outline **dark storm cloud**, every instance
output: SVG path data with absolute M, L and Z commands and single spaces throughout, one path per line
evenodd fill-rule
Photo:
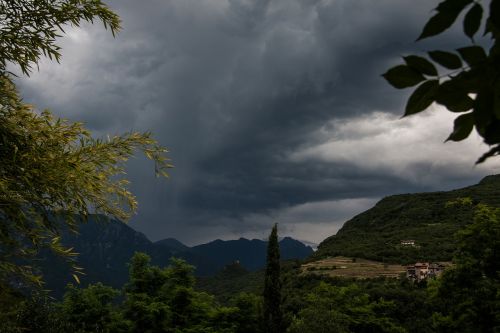
M 397 143 L 397 136 L 382 137 L 383 142 L 377 142 L 377 128 L 367 126 L 377 110 L 386 114 L 401 114 L 404 93 L 393 91 L 379 75 L 397 61 L 397 57 L 418 47 L 435 47 L 437 41 L 417 46 L 413 43 L 436 1 L 342 0 L 175 0 L 123 1 L 111 1 L 111 6 L 122 16 L 124 29 L 115 41 L 97 25 L 70 32 L 63 42 L 65 51 L 62 65 L 45 64 L 33 78 L 22 83 L 26 99 L 74 120 L 83 120 L 99 135 L 134 130 L 151 130 L 161 143 L 169 147 L 176 168 L 167 184 L 154 179 L 152 165 L 139 158 L 130 164 L 130 178 L 141 205 L 134 225 L 153 239 L 171 236 L 194 242 L 218 236 L 266 232 L 273 218 L 284 218 L 285 230 L 287 221 L 300 229 L 300 219 L 313 231 L 315 223 L 325 226 L 330 221 L 338 228 L 348 209 L 354 214 L 369 206 L 373 200 L 387 194 L 427 190 L 475 181 L 488 170 L 457 169 L 455 173 L 434 166 L 429 154 L 415 160 L 396 159 L 394 165 L 370 164 L 391 139 Z M 422 170 L 435 171 L 438 182 L 422 181 Z M 366 163 L 351 151 L 367 145 L 370 140 L 375 145 L 364 149 Z M 475 155 L 459 163 L 471 166 Z M 441 45 L 454 43 L 452 39 L 438 40 Z M 406 129 L 411 133 L 419 126 L 413 124 Z M 358 130 L 345 124 L 358 123 Z M 379 126 L 391 121 L 383 118 Z

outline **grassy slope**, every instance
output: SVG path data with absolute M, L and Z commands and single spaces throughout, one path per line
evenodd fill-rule
M 479 184 L 454 191 L 396 195 L 385 198 L 378 202 L 376 206 L 356 216 L 344 224 L 337 234 L 328 238 L 322 242 L 313 257 L 317 259 L 329 256 L 339 256 L 355 257 L 402 264 L 423 260 L 434 261 L 446 261 L 451 259 L 455 248 L 454 234 L 471 220 L 471 209 L 467 207 L 445 207 L 446 203 L 458 198 L 470 197 L 476 203 L 480 202 L 495 206 L 500 206 L 500 175 L 485 177 Z M 416 240 L 417 247 L 400 247 L 400 241 L 405 239 L 412 239 Z

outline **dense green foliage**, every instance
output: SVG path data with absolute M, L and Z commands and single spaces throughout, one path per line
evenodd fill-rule
M 441 280 L 434 286 L 433 297 L 438 305 L 434 316 L 435 326 L 442 331 L 449 332 L 463 331 L 470 332 L 497 332 L 500 328 L 500 209 L 479 205 L 475 209 L 474 219 L 473 223 L 469 225 L 458 233 L 459 246 L 457 254 L 454 259 L 455 267 L 444 272 Z
M 435 332 L 431 326 L 432 305 L 424 284 L 414 284 L 407 280 L 389 279 L 384 278 L 372 279 L 354 279 L 324 276 L 313 274 L 298 274 L 298 263 L 289 263 L 282 268 L 283 284 L 285 322 L 290 330 L 309 332 L 336 332 L 336 330 L 350 332 L 370 332 L 397 331 L 403 328 L 405 332 Z
M 169 165 L 163 155 L 164 150 L 147 134 L 131 133 L 121 136 L 116 136 L 106 141 L 92 138 L 80 123 L 71 123 L 53 118 L 49 112 L 38 113 L 30 106 L 22 102 L 10 80 L 6 77 L 0 77 L 0 131 L 2 138 L 0 168 L 0 217 L 2 221 L 0 229 L 0 279 L 6 279 L 9 273 L 20 272 L 37 279 L 31 275 L 31 268 L 18 265 L 17 259 L 35 254 L 40 248 L 47 247 L 58 255 L 71 255 L 72 251 L 61 246 L 59 234 L 63 225 L 72 230 L 76 230 L 80 220 L 75 220 L 75 216 L 86 217 L 92 210 L 126 219 L 136 208 L 137 204 L 134 197 L 127 189 L 127 181 L 118 176 L 124 173 L 124 164 L 136 149 L 142 149 L 159 163 L 159 167 L 163 170 Z
M 468 208 L 473 210 L 473 221 L 457 233 L 457 251 L 453 259 L 455 266 L 445 271 L 441 277 L 417 284 L 405 279 L 370 279 L 360 280 L 328 277 L 300 273 L 300 262 L 285 262 L 280 268 L 282 287 L 280 308 L 283 314 L 282 332 L 424 332 L 493 332 L 500 327 L 500 269 L 498 260 L 500 229 L 500 209 L 479 204 L 472 207 L 469 202 Z M 193 267 L 178 259 L 172 259 L 172 265 L 166 269 L 152 266 L 147 255 L 138 253 L 131 259 L 129 281 L 121 293 L 101 284 L 90 285 L 86 288 L 69 286 L 62 302 L 51 301 L 42 295 L 25 296 L 8 287 L 0 288 L 0 332 L 124 332 L 223 332 L 230 333 L 271 332 L 268 328 L 260 326 L 264 323 L 264 298 L 251 293 L 239 293 L 235 289 L 226 306 L 220 305 L 212 295 L 196 290 L 194 282 Z M 225 281 L 240 279 L 251 274 L 238 267 L 233 267 L 224 274 Z
M 264 301 L 263 317 L 264 323 L 265 331 L 271 333 L 279 333 L 283 332 L 283 317 L 281 305 L 282 301 L 281 289 L 282 283 L 280 273 L 280 255 L 277 230 L 277 224 L 275 224 L 272 229 L 268 242 L 267 261 L 265 274 L 263 295 Z
M 0 302 L 0 333 L 23 332 L 52 332 L 56 333 L 77 332 L 142 332 L 146 333 L 169 332 L 222 332 L 256 332 L 261 314 L 261 298 L 251 294 L 238 294 L 232 301 L 232 306 L 221 307 L 210 294 L 194 290 L 193 267 L 178 259 L 172 259 L 170 267 L 162 268 L 150 265 L 150 258 L 145 254 L 137 252 L 131 260 L 130 267 L 129 281 L 121 292 L 98 283 L 81 289 L 70 284 L 61 303 L 49 302 L 46 296 L 27 297 L 17 293 L 12 288 L 2 288 Z
M 1 0 L 0 5 L 0 20 L 2 24 L 0 31 L 0 72 L 4 72 L 9 62 L 18 65 L 24 74 L 29 74 L 33 66 L 38 64 L 40 57 L 44 55 L 59 61 L 60 57 L 60 48 L 56 42 L 56 38 L 61 36 L 64 25 L 79 26 L 82 21 L 92 22 L 97 19 L 102 21 L 105 27 L 109 27 L 114 35 L 120 28 L 120 18 L 113 12 L 101 0 L 40 0 L 36 1 L 24 0 Z
M 463 31 L 470 41 L 470 45 L 451 51 L 436 50 L 428 52 L 428 58 L 418 55 L 411 55 L 403 57 L 405 64 L 396 66 L 387 71 L 384 76 L 388 82 L 396 88 L 400 89 L 419 85 L 408 99 L 404 116 L 419 113 L 426 109 L 434 102 L 444 106 L 451 112 L 463 113 L 455 119 L 453 132 L 449 135 L 448 140 L 459 141 L 466 139 L 475 127 L 478 134 L 483 138 L 485 143 L 494 146 L 476 162 L 481 163 L 487 158 L 500 153 L 500 105 L 499 100 L 500 88 L 500 39 L 500 0 L 490 0 L 488 15 L 482 15 L 485 11 L 480 1 L 466 0 L 443 0 L 436 9 L 436 14 L 429 19 L 418 40 L 438 35 L 450 28 L 462 12 L 466 12 L 463 21 Z M 489 35 L 492 41 L 489 50 L 476 43 L 474 39 L 483 22 L 485 26 L 484 35 Z M 435 65 L 439 65 L 445 71 L 438 71 Z
M 229 304 L 234 295 L 240 293 L 250 293 L 260 295 L 262 292 L 264 281 L 264 271 L 262 270 L 251 272 L 246 270 L 239 263 L 234 263 L 228 265 L 222 270 L 213 276 L 209 277 L 198 277 L 197 280 L 196 287 L 216 296 L 217 300 L 224 304 Z
M 59 48 L 56 38 L 66 24 L 77 26 L 83 21 L 101 20 L 114 33 L 119 27 L 119 18 L 99 0 L 83 0 L 75 1 L 63 0 L 47 1 L 14 0 L 0 2 L 0 171 L 0 280 L 5 281 L 21 275 L 36 283 L 42 282 L 31 266 L 32 262 L 24 262 L 19 259 L 32 257 L 42 248 L 48 248 L 58 255 L 70 257 L 75 253 L 61 245 L 59 235 L 63 225 L 72 230 L 77 230 L 76 215 L 86 217 L 91 210 L 120 218 L 127 218 L 136 208 L 137 204 L 134 197 L 127 189 L 128 181 L 120 176 L 124 173 L 124 164 L 137 148 L 156 162 L 157 173 L 166 176 L 166 169 L 170 167 L 165 156 L 166 150 L 158 145 L 149 133 L 130 133 L 102 140 L 93 138 L 81 123 L 73 123 L 53 117 L 49 111 L 39 112 L 32 106 L 23 102 L 6 68 L 8 63 L 18 64 L 24 74 L 28 74 L 32 66 L 37 64 L 42 54 L 59 60 Z M 81 270 L 74 266 L 76 281 Z
M 458 199 L 470 198 L 471 203 L 482 203 L 494 206 L 500 205 L 497 199 L 500 195 L 500 176 L 488 176 L 476 185 L 452 191 L 442 192 L 396 195 L 384 198 L 372 208 L 347 221 L 337 234 L 326 239 L 319 246 L 318 251 L 314 254 L 314 258 L 339 255 L 371 259 L 381 261 L 399 263 L 413 263 L 417 261 L 450 261 L 457 247 L 457 241 L 453 234 L 472 221 L 473 211 L 470 205 L 451 205 Z M 415 246 L 401 246 L 401 240 L 415 239 Z
M 175 332 L 179 331 L 200 332 L 216 332 L 219 327 L 223 329 L 224 323 L 217 321 L 218 316 L 224 316 L 226 309 L 217 309 L 212 296 L 194 291 L 194 284 L 193 267 L 181 260 L 175 259 L 169 268 L 163 269 L 149 265 L 150 258 L 144 254 L 138 253 L 132 259 L 130 267 L 130 281 L 125 288 L 126 299 L 124 303 L 124 315 L 129 322 L 133 332 Z
M 282 314 L 280 328 L 282 332 L 491 332 L 500 325 L 500 269 L 498 261 L 500 230 L 500 209 L 477 203 L 480 196 L 485 202 L 494 200 L 499 177 L 487 177 L 478 185 L 457 191 L 438 193 L 447 197 L 448 208 L 470 218 L 455 235 L 454 265 L 439 278 L 418 284 L 405 279 L 370 279 L 360 280 L 300 273 L 300 261 L 287 261 L 276 264 L 281 287 L 279 307 Z M 151 265 L 148 255 L 138 253 L 131 259 L 129 281 L 121 292 L 98 283 L 85 288 L 69 286 L 62 302 L 56 302 L 39 293 L 31 295 L 22 294 L 5 284 L 0 289 L 0 332 L 127 332 L 271 332 L 265 325 L 265 298 L 260 296 L 265 285 L 264 272 L 248 272 L 237 263 L 230 264 L 214 278 L 201 280 L 195 285 L 193 267 L 178 259 L 172 259 L 170 267 L 162 268 Z M 276 257 L 277 233 L 271 235 L 270 257 Z M 465 192 L 475 199 L 451 200 L 456 197 L 461 198 Z
M 91 285 L 84 289 L 80 289 L 69 284 L 62 303 L 59 307 L 60 314 L 64 318 L 63 322 L 66 329 L 76 332 L 92 332 L 115 331 L 121 324 L 122 318 L 117 310 L 113 307 L 112 303 L 119 294 L 119 292 L 107 286 L 98 283 L 94 285 Z
M 294 318 L 290 328 L 290 332 L 373 332 L 404 332 L 404 329 L 398 325 L 391 319 L 384 315 L 394 310 L 395 304 L 392 302 L 388 302 L 383 299 L 372 301 L 370 299 L 370 295 L 355 284 L 343 287 L 338 287 L 322 282 L 305 297 L 306 305 L 299 311 L 298 316 Z

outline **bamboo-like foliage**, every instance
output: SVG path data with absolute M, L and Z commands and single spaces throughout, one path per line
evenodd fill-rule
M 84 21 L 93 23 L 96 19 L 103 23 L 105 28 L 109 28 L 114 35 L 120 28 L 120 18 L 100 0 L 0 0 L 0 71 L 5 71 L 8 62 L 18 65 L 23 73 L 28 75 L 32 69 L 33 65 L 37 65 L 42 54 L 59 62 L 61 56 L 60 52 L 61 48 L 56 44 L 56 38 L 61 36 L 65 25 L 79 26 Z
M 32 254 L 41 247 L 49 247 L 58 254 L 72 256 L 72 249 L 66 249 L 60 245 L 59 232 L 64 224 L 74 231 L 78 225 L 75 216 L 86 216 L 92 211 L 116 217 L 120 219 L 127 219 L 137 206 L 135 198 L 127 188 L 128 181 L 121 176 L 125 174 L 124 163 L 133 155 L 135 150 L 141 150 L 156 163 L 156 171 L 158 175 L 167 176 L 167 169 L 171 166 L 165 155 L 166 149 L 158 145 L 149 133 L 129 133 L 104 140 L 93 138 L 81 123 L 74 123 L 54 118 L 48 110 L 38 114 L 33 107 L 21 101 L 11 81 L 5 76 L 0 78 L 0 215 L 2 222 L 0 226 L 0 273 L 5 272 L 20 271 L 29 272 L 30 267 L 20 267 L 11 260 Z
M 105 140 L 93 138 L 81 123 L 74 123 L 53 117 L 49 111 L 37 112 L 33 106 L 23 103 L 6 68 L 9 63 L 19 66 L 23 74 L 28 75 L 43 55 L 58 61 L 61 55 L 57 40 L 64 32 L 64 26 L 79 26 L 83 21 L 92 22 L 99 19 L 114 35 L 120 28 L 120 18 L 100 0 L 0 0 L 0 281 L 12 281 L 12 275 L 21 276 L 40 284 L 42 279 L 30 265 L 21 265 L 23 258 L 32 258 L 42 248 L 47 248 L 71 260 L 76 254 L 73 249 L 62 246 L 60 235 L 62 230 L 77 231 L 78 225 L 91 211 L 126 220 L 137 208 L 136 198 L 127 189 L 128 182 L 124 177 L 124 163 L 138 150 L 142 150 L 148 158 L 154 160 L 157 176 L 168 176 L 167 169 L 171 167 L 166 156 L 167 150 L 159 145 L 148 133 L 131 132 Z M 79 281 L 78 274 L 83 274 L 80 268 L 73 264 L 75 281 Z

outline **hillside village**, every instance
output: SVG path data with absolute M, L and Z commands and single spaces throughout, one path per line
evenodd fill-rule
M 412 265 L 406 266 L 406 277 L 411 280 L 419 282 L 424 280 L 428 278 L 433 278 L 438 276 L 442 274 L 445 268 L 449 266 L 442 263 L 431 263 L 425 262 L 421 263 L 419 262 Z
M 319 274 L 334 277 L 343 277 L 363 279 L 382 277 L 399 279 L 403 277 L 415 282 L 420 282 L 429 278 L 434 278 L 440 276 L 447 267 L 451 266 L 451 262 L 440 262 L 436 263 L 430 262 L 417 262 L 414 264 L 406 265 L 390 264 L 358 258 L 340 257 L 331 257 L 316 261 L 307 263 L 302 266 L 302 274 Z

